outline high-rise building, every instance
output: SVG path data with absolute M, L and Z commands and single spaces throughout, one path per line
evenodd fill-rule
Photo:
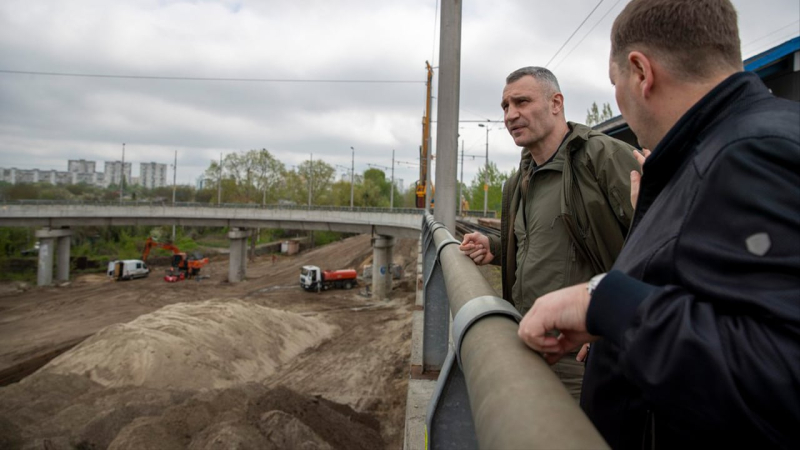
M 104 180 L 105 187 L 113 184 L 118 186 L 121 184 L 123 175 L 124 174 L 125 183 L 130 185 L 131 179 L 131 162 L 124 162 L 124 170 L 122 161 L 106 161 L 104 172 L 105 173 Z
M 96 162 L 82 159 L 78 160 L 68 160 L 68 172 L 83 174 L 90 173 L 95 173 L 96 169 Z
M 158 187 L 162 187 L 167 185 L 167 165 L 151 162 L 149 163 L 140 163 L 140 174 L 139 178 L 140 184 L 146 188 L 151 189 Z

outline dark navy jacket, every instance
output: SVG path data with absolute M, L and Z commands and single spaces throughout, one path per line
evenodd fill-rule
M 587 315 L 588 332 L 604 337 L 591 348 L 584 380 L 582 406 L 612 448 L 692 448 L 709 445 L 713 448 L 776 447 L 796 448 L 800 443 L 800 103 L 774 98 L 756 75 L 742 72 L 729 77 L 690 109 L 666 135 L 645 163 L 640 193 L 630 233 L 613 269 L 596 288 Z

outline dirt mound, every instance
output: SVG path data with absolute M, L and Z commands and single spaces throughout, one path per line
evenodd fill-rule
M 0 389 L 0 442 L 3 449 L 44 448 L 54 450 L 79 448 L 88 449 L 227 449 L 374 449 L 385 448 L 376 420 L 368 415 L 355 412 L 350 407 L 332 402 L 320 397 L 305 396 L 283 387 L 270 390 L 262 385 L 251 383 L 228 389 L 193 392 L 138 387 L 118 388 L 105 388 L 78 375 L 59 375 L 45 374 L 34 380 L 29 378 L 17 384 Z
M 82 275 L 76 276 L 74 283 L 77 284 L 89 284 L 110 283 L 111 281 L 107 275 L 103 274 L 84 274 Z
M 175 389 L 192 389 L 225 388 L 237 384 L 264 380 L 273 374 L 278 367 L 309 348 L 317 345 L 331 336 L 336 328 L 315 318 L 235 300 L 210 300 L 202 302 L 173 304 L 138 318 L 128 323 L 113 325 L 102 330 L 73 349 L 50 362 L 36 373 L 80 374 L 108 388 L 128 385 Z

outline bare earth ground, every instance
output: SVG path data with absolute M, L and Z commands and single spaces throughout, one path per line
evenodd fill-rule
M 47 359 L 77 342 L 83 342 L 20 382 L 0 388 L 0 448 L 48 449 L 89 448 L 135 449 L 384 448 L 402 448 L 417 251 L 417 240 L 396 240 L 393 261 L 404 266 L 406 279 L 396 282 L 390 300 L 376 302 L 359 294 L 365 288 L 308 293 L 298 286 L 299 267 L 308 263 L 331 269 L 360 268 L 371 260 L 370 236 L 359 236 L 289 257 L 281 256 L 275 264 L 268 255 L 248 264 L 248 280 L 237 284 L 227 284 L 227 258 L 215 259 L 204 271 L 211 279 L 166 284 L 158 267 L 149 278 L 125 282 L 111 282 L 101 275 L 83 275 L 65 287 L 22 289 L 10 284 L 0 288 L 0 372 L 35 358 Z

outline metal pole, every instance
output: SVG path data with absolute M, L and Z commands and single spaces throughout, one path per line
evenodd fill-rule
M 435 200 L 436 205 L 434 217 L 455 234 L 456 192 L 458 148 L 457 138 L 458 132 L 460 80 L 461 20 L 462 0 L 441 0 L 440 51 L 438 94 L 438 114 L 436 180 L 438 194 Z
M 464 160 L 464 140 L 462 140 L 461 161 L 461 173 L 459 185 L 459 200 L 458 198 L 459 206 L 459 216 L 463 216 L 462 205 L 463 207 L 463 195 L 462 191 L 463 185 Z
M 489 163 L 488 156 L 489 144 L 488 140 L 489 128 L 487 125 L 486 130 L 486 159 L 485 174 L 484 181 L 485 179 L 484 190 L 484 217 L 487 217 L 488 207 L 488 199 L 489 177 Z
M 461 360 L 479 448 L 609 448 L 603 439 L 545 361 L 521 342 L 517 335 L 518 325 L 508 317 L 491 315 L 477 320 L 467 330 L 461 345 Z M 483 296 L 497 297 L 494 291 L 471 260 L 458 250 L 458 245 L 444 245 L 439 256 L 452 316 L 456 317 L 460 309 L 473 299 Z M 439 228 L 434 231 L 435 246 L 454 238 L 445 228 Z
M 393 208 L 393 204 L 394 184 L 394 169 L 395 155 L 395 151 L 393 148 L 392 158 L 391 179 L 390 203 L 390 210 L 394 209 Z
M 308 194 L 308 206 L 309 210 L 311 207 L 312 197 L 312 193 L 313 171 L 313 154 L 312 152 L 310 158 L 309 171 Z
M 174 208 L 176 199 L 176 181 L 177 159 L 177 151 L 176 149 L 174 155 L 173 174 L 173 189 L 172 204 Z M 173 224 L 172 229 L 172 242 L 175 242 L 176 228 L 175 224 Z
M 122 160 L 121 164 L 120 181 L 120 202 L 124 201 L 123 200 L 124 184 L 124 172 L 125 150 L 125 143 L 123 143 L 122 146 Z
M 222 179 L 222 167 L 223 155 L 224 154 L 220 153 L 220 161 L 218 171 L 218 206 L 221 205 L 221 199 L 222 187 L 221 183 Z
M 352 210 L 354 207 L 354 149 L 351 145 L 351 176 L 350 209 Z

